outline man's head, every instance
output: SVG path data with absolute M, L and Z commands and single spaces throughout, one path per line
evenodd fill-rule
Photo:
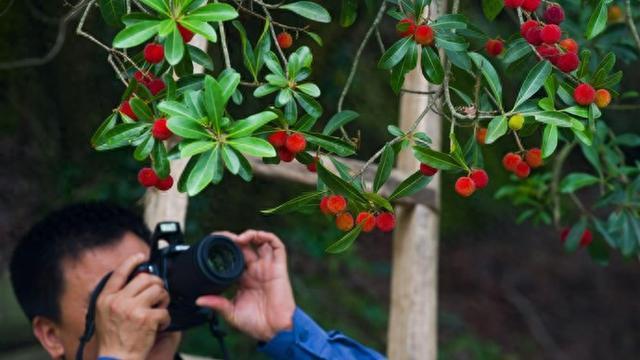
M 149 253 L 149 230 L 138 216 L 120 207 L 105 203 L 88 203 L 68 206 L 52 213 L 33 227 L 17 246 L 11 260 L 10 268 L 12 285 L 20 305 L 32 323 L 35 335 L 53 358 L 72 358 L 83 330 L 89 294 L 103 276 L 114 269 L 127 258 L 139 252 Z

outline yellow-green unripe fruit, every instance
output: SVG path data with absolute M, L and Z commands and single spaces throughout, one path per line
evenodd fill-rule
M 509 128 L 515 131 L 522 129 L 525 120 L 524 116 L 520 114 L 516 114 L 511 117 L 508 122 Z

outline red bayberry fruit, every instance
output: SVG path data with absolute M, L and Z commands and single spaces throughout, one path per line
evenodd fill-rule
M 305 150 L 306 146 L 306 139 L 301 133 L 295 133 L 288 136 L 285 143 L 286 149 L 290 152 L 294 154 L 300 153 Z
M 610 104 L 611 100 L 611 95 L 609 91 L 605 89 L 598 89 L 596 92 L 595 101 L 596 105 L 600 108 L 604 108 L 608 106 Z
M 155 172 L 152 168 L 146 167 L 140 170 L 137 177 L 139 182 L 142 186 L 147 187 L 155 186 L 158 181 L 158 178 Z
M 277 149 L 277 154 L 280 160 L 284 162 L 292 162 L 295 157 L 295 154 L 292 153 L 285 148 L 281 148 Z
M 357 225 L 362 223 L 362 231 L 367 232 L 371 232 L 374 228 L 376 224 L 375 218 L 374 215 L 368 212 L 360 212 L 357 217 L 356 220 Z
M 570 52 L 565 53 L 559 56 L 556 62 L 556 66 L 562 71 L 566 73 L 569 73 L 577 69 L 579 65 L 579 59 L 576 53 Z
M 520 156 L 512 152 L 508 152 L 503 158 L 502 162 L 505 169 L 511 172 L 514 172 L 519 162 L 523 161 L 522 160 Z
M 354 219 L 352 215 L 348 212 L 343 212 L 345 213 L 338 214 L 336 218 L 336 227 L 340 230 L 345 232 L 349 231 L 353 228 L 354 224 Z
M 316 173 L 317 171 L 317 159 L 314 159 L 314 161 L 306 165 L 307 168 L 309 172 Z
M 377 228 L 383 232 L 390 232 L 394 229 L 396 224 L 396 220 L 394 214 L 389 212 L 383 212 L 376 217 L 376 224 Z
M 578 54 L 578 46 L 577 42 L 573 39 L 569 38 L 561 40 L 559 44 L 559 45 L 568 52 L 574 53 Z
M 268 136 L 268 141 L 272 146 L 276 148 L 280 148 L 284 147 L 287 139 L 287 133 L 284 131 L 277 131 Z
M 476 190 L 477 189 L 481 189 L 487 186 L 489 182 L 489 177 L 485 170 L 481 169 L 474 169 L 469 176 L 472 180 L 474 182 Z
M 404 18 L 397 23 L 396 28 L 397 33 L 402 37 L 406 37 L 414 35 L 414 34 L 416 30 L 416 26 L 414 20 L 409 18 Z
M 553 24 L 549 24 L 544 26 L 541 31 L 540 34 L 542 41 L 547 44 L 556 44 L 560 39 L 562 35 L 561 28 L 557 25 Z
M 524 161 L 521 160 L 516 166 L 514 172 L 516 176 L 522 179 L 526 178 L 529 176 L 531 169 L 529 165 Z
M 153 80 L 153 74 L 148 73 L 144 73 L 140 71 L 136 71 L 134 74 L 134 78 L 140 83 L 146 86 Z
M 170 189 L 173 185 L 174 181 L 171 175 L 169 175 L 169 176 L 163 179 L 158 179 L 157 184 L 156 182 L 155 186 L 158 190 L 165 191 Z
M 589 246 L 592 242 L 593 240 L 593 236 L 590 230 L 589 229 L 585 229 L 580 239 L 580 243 L 579 243 L 581 247 L 585 247 Z M 570 232 L 570 228 L 566 227 L 568 228 L 563 228 L 560 233 L 560 239 L 563 244 L 566 240 Z
M 163 91 L 166 87 L 165 82 L 161 79 L 155 79 L 148 83 L 147 87 L 151 93 L 151 94 L 155 96 L 156 95 Z
M 583 106 L 587 106 L 591 104 L 595 101 L 596 93 L 595 89 L 591 85 L 584 83 L 582 83 L 575 88 L 573 96 L 576 103 Z
M 320 209 L 323 214 L 328 215 L 332 214 L 328 207 L 328 202 L 329 196 L 324 196 L 321 200 L 320 204 L 319 205 Z
M 154 64 L 160 63 L 164 57 L 164 49 L 162 45 L 157 43 L 150 43 L 145 46 L 144 51 L 143 50 L 145 60 L 149 63 Z
M 178 31 L 179 31 L 184 42 L 186 43 L 190 42 L 193 38 L 194 37 L 194 33 L 178 23 L 177 25 Z
M 165 118 L 160 118 L 154 122 L 152 129 L 152 134 L 155 139 L 160 140 L 165 140 L 171 137 L 173 134 L 169 128 L 167 126 L 167 119 Z
M 485 48 L 488 54 L 495 57 L 496 56 L 500 55 L 503 51 L 504 47 L 504 43 L 502 40 L 498 39 L 490 39 L 485 43 Z
M 119 108 L 119 112 L 127 116 L 128 117 L 132 120 L 137 121 L 138 119 L 137 115 L 134 113 L 129 101 L 126 101 L 122 102 Z
M 487 130 L 487 128 L 478 128 L 477 132 L 476 133 L 476 139 L 479 144 L 484 145 L 486 140 Z
M 420 171 L 423 175 L 428 176 L 434 176 L 438 171 L 438 169 L 432 167 L 426 164 L 420 164 Z
M 523 38 L 526 38 L 526 35 L 527 33 L 530 29 L 539 27 L 540 23 L 534 20 L 528 20 L 521 25 L 520 29 L 520 33 Z
M 545 11 L 543 15 L 545 22 L 558 25 L 563 22 L 565 18 L 565 14 L 563 8 L 558 4 L 553 4 L 548 6 Z
M 539 148 L 533 148 L 529 150 L 528 150 L 525 155 L 525 160 L 528 165 L 532 168 L 537 168 L 543 165 L 542 153 Z
M 537 10 L 537 9 L 540 5 L 542 1 L 543 0 L 524 0 L 521 6 L 523 10 L 530 12 L 533 12 Z
M 416 28 L 416 30 L 414 36 L 414 38 L 417 43 L 421 45 L 430 46 L 433 42 L 434 38 L 434 34 L 433 30 L 430 26 L 426 25 L 421 25 Z
M 475 191 L 476 190 L 476 186 L 473 180 L 469 177 L 464 176 L 466 177 L 462 177 L 458 178 L 455 184 L 455 190 L 460 196 L 464 197 L 468 197 L 472 195 Z
M 615 23 L 624 21 L 625 15 L 625 13 L 620 6 L 616 5 L 613 5 L 608 8 L 608 22 L 613 23 Z
M 287 49 L 291 47 L 293 43 L 293 40 L 292 35 L 285 31 L 278 34 L 277 39 L 278 44 L 281 49 Z
M 332 195 L 328 197 L 327 204 L 327 209 L 333 214 L 337 214 L 342 212 L 346 210 L 347 206 L 347 202 L 345 198 L 343 196 L 339 195 Z
M 537 45 L 536 49 L 541 57 L 546 60 L 549 60 L 552 64 L 556 64 L 557 61 L 559 56 L 560 56 L 560 52 L 556 46 L 545 44 L 543 44 L 538 46 Z
M 505 7 L 515 9 L 523 5 L 524 0 L 504 0 L 504 5 Z
M 533 27 L 526 32 L 525 36 L 525 40 L 529 43 L 535 46 L 542 44 L 543 42 L 541 35 L 541 28 L 539 27 Z

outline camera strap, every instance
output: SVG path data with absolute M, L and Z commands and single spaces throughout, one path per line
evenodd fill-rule
M 79 338 L 80 342 L 79 346 L 76 353 L 76 360 L 83 360 L 83 355 L 85 346 L 89 342 L 95 331 L 95 320 L 97 299 L 111 276 L 113 272 L 110 272 L 102 278 L 95 288 L 92 292 L 89 301 L 87 312 L 85 319 L 85 327 L 83 335 Z
M 217 316 L 214 313 L 209 320 L 209 329 L 213 337 L 218 341 L 219 347 L 222 353 L 223 360 L 229 360 L 229 355 L 226 347 L 224 342 L 224 338 L 227 334 L 221 327 Z

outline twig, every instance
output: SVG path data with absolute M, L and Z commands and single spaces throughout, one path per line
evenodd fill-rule
M 381 34 L 378 27 L 377 29 L 376 27 L 376 39 L 380 49 L 382 55 L 383 54 L 387 51 L 386 50 L 384 44 L 382 40 Z
M 128 86 L 128 84 L 126 80 L 122 75 L 122 73 L 121 71 L 116 64 L 113 59 L 113 54 L 109 54 L 107 58 L 108 63 L 110 64 L 116 73 L 116 74 L 121 81 L 125 86 Z
M 632 34 L 637 48 L 639 52 L 640 50 L 640 37 L 636 28 L 632 14 L 631 0 L 627 0 L 625 1 L 626 13 L 626 22 L 629 29 Z
M 288 70 L 287 68 L 288 62 L 284 53 L 280 46 L 279 46 L 276 33 L 274 27 L 273 23 L 272 18 L 268 9 L 264 6 L 262 6 L 264 12 L 269 23 L 269 25 L 270 31 L 276 48 L 285 66 L 285 72 L 288 78 Z
M 15 0 L 10 0 L 10 1 L 7 5 L 2 11 L 0 14 L 0 17 L 5 15 L 11 8 L 15 2 Z
M 268 20 L 268 18 L 250 9 L 243 6 L 241 2 L 237 0 L 232 0 L 242 12 L 243 11 L 253 16 L 266 21 Z M 270 22 L 281 28 L 292 30 L 298 32 L 307 30 L 309 26 L 299 27 L 293 26 L 274 21 L 271 18 Z
M 565 162 L 572 150 L 575 145 L 575 141 L 570 143 L 568 143 L 563 147 L 555 158 L 552 170 L 551 193 L 554 205 L 553 206 L 553 221 L 556 228 L 560 228 L 561 214 L 561 207 L 559 189 L 559 185 L 560 177 L 562 173 L 562 169 Z
M 226 37 L 225 29 L 222 21 L 221 20 L 218 24 L 220 35 L 221 40 L 220 43 L 222 48 L 225 65 L 227 69 L 231 69 L 231 64 L 228 47 Z M 215 3 L 219 2 L 216 0 Z

